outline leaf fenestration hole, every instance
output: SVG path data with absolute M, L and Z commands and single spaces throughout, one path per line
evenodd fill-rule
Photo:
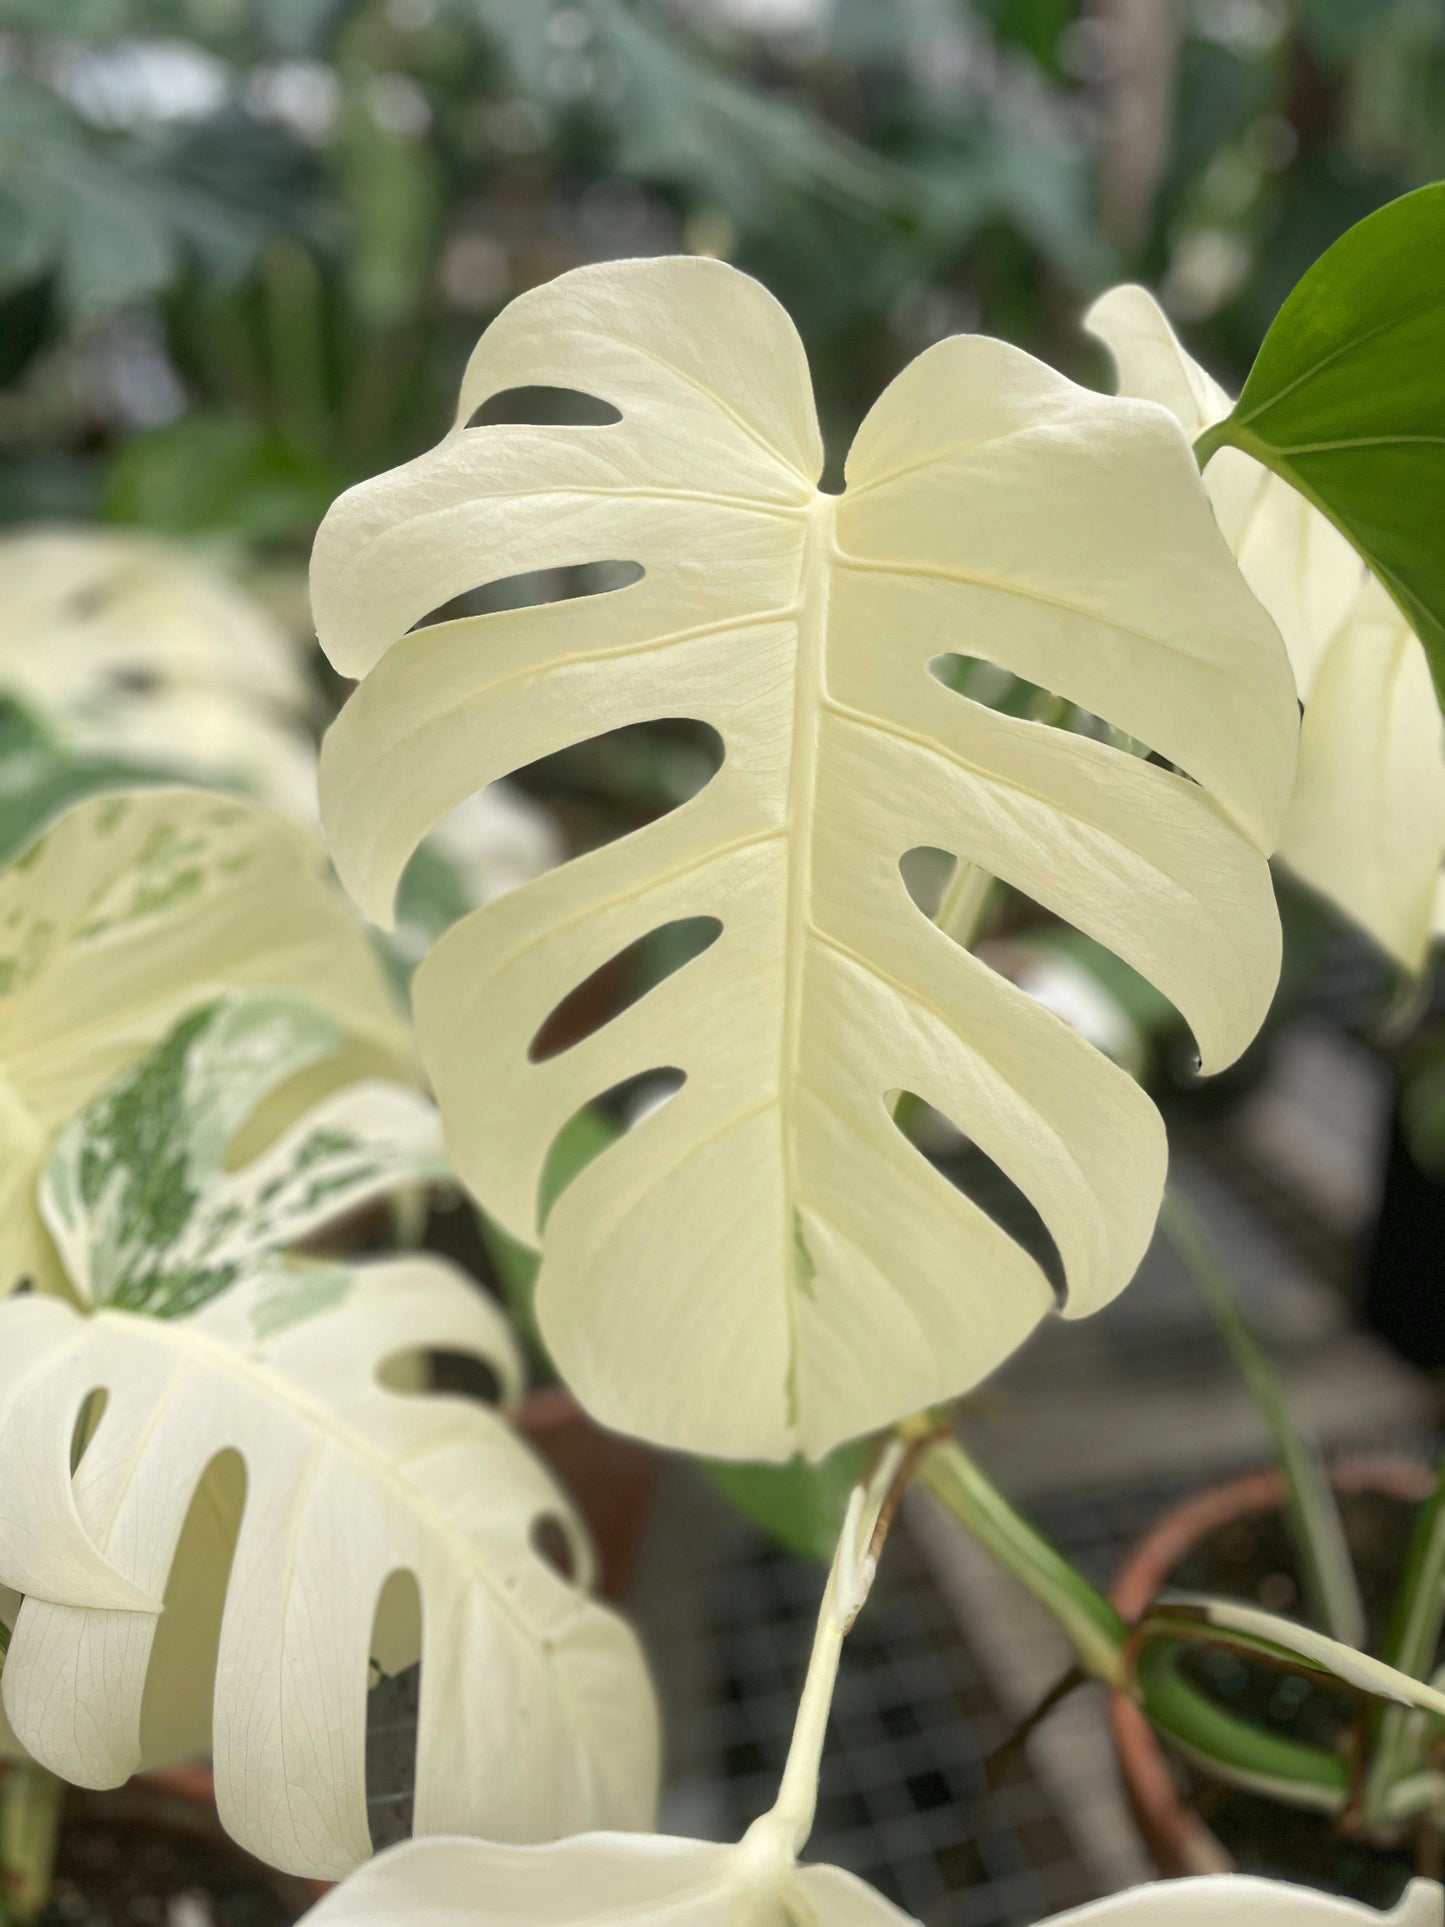
M 72 1477 L 78 1468 L 88 1446 L 94 1437 L 110 1398 L 109 1389 L 101 1387 L 91 1390 L 83 1400 L 77 1412 L 73 1428 L 70 1449 L 70 1466 Z
M 409 1836 L 412 1831 L 423 1654 L 423 1620 L 420 1593 L 414 1574 L 406 1568 L 389 1573 L 376 1602 L 370 1642 L 371 1688 L 366 1701 L 365 1776 L 367 1813 L 374 1851 L 380 1851 Z
M 677 1067 L 661 1066 L 618 1083 L 580 1107 L 557 1131 L 544 1164 L 538 1188 L 539 1222 L 544 1225 L 557 1201 L 588 1165 L 629 1130 L 669 1102 L 686 1082 L 685 1073 Z
M 1149 747 L 1062 695 L 1004 668 L 985 657 L 944 651 L 928 660 L 928 674 L 950 691 L 1002 715 L 1106 743 L 1142 758 L 1150 757 Z
M 604 558 L 522 572 L 481 582 L 428 612 L 412 625 L 412 632 L 454 620 L 557 603 L 620 591 L 640 581 L 646 572 L 640 563 L 627 559 Z
M 587 977 L 555 1007 L 533 1037 L 528 1050 L 528 1059 L 536 1064 L 561 1054 L 594 1034 L 711 946 L 723 930 L 720 920 L 710 915 L 671 920 L 632 942 Z
M 1037 1262 L 1061 1303 L 1066 1289 L 1064 1267 L 1056 1242 L 1033 1202 L 990 1156 L 960 1131 L 953 1121 L 914 1092 L 889 1092 L 886 1102 L 895 1125 L 941 1175 L 989 1217 Z
M 688 717 L 664 717 L 621 726 L 586 738 L 510 772 L 510 779 L 521 790 L 547 806 L 560 826 L 570 855 L 586 854 L 658 819 L 697 796 L 724 765 L 725 748 L 721 735 L 709 724 Z
M 545 1513 L 534 1519 L 529 1535 L 530 1544 L 537 1555 L 568 1583 L 574 1583 L 578 1576 L 576 1558 L 573 1543 L 561 1519 L 553 1513 Z
M 615 425 L 623 419 L 621 412 L 612 404 L 585 391 L 549 385 L 530 385 L 498 391 L 473 411 L 464 427 L 469 430 L 498 425 L 546 425 L 594 427 Z
M 493 1410 L 500 1404 L 503 1388 L 502 1378 L 493 1364 L 477 1353 L 443 1350 L 427 1353 L 429 1390 L 463 1397 Z
M 176 1699 L 175 1680 L 182 1676 L 195 1687 L 194 1704 L 203 1709 L 211 1706 L 223 1615 L 237 1542 L 244 1517 L 248 1485 L 246 1465 L 239 1451 L 227 1448 L 210 1460 L 198 1481 L 181 1529 L 164 1592 L 164 1609 L 158 1619 L 141 1707 L 141 1750 L 147 1757 L 178 1757 L 176 1723 L 186 1712 Z M 185 1752 L 195 1745 L 196 1734 L 187 1730 L 182 1737 Z
M 956 868 L 956 859 L 952 853 L 936 846 L 919 845 L 905 852 L 899 860 L 899 871 L 906 890 L 912 902 L 930 921 L 936 918 L 945 892 Z

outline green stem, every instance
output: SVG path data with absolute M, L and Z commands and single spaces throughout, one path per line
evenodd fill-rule
M 1336 1498 L 1323 1463 L 1291 1418 L 1279 1381 L 1240 1311 L 1222 1265 L 1197 1213 L 1176 1190 L 1168 1191 L 1161 1210 L 1160 1226 L 1213 1316 L 1270 1431 L 1285 1485 L 1285 1518 L 1300 1564 L 1309 1619 L 1346 1645 L 1361 1647 L 1366 1639 L 1365 1613 Z
M 916 1477 L 953 1516 L 1041 1603 L 1068 1638 L 1085 1673 L 1114 1685 L 1124 1685 L 1128 1629 L 1116 1610 L 1029 1521 L 1011 1507 L 956 1440 L 949 1438 L 926 1448 L 919 1461 Z
M 1213 455 L 1221 448 L 1232 443 L 1231 418 L 1227 417 L 1205 429 L 1194 441 L 1193 448 L 1199 468 L 1202 472 Z
M 1432 1671 L 1445 1622 L 1445 1475 L 1442 1471 L 1434 1492 L 1419 1514 L 1395 1599 L 1381 1657 L 1414 1678 L 1427 1679 Z M 1419 1768 L 1426 1738 L 1439 1728 L 1406 1707 L 1389 1706 L 1378 1714 L 1365 1796 L 1365 1811 L 1371 1818 L 1385 1811 L 1397 1781 Z
M 65 1793 L 63 1781 L 29 1760 L 7 1763 L 0 1778 L 0 1887 L 4 1887 L 1 1903 L 18 1927 L 35 1920 L 49 1901 Z
M 988 1552 L 1034 1596 L 1068 1637 L 1083 1671 L 1119 1689 L 1131 1689 L 1154 1725 L 1220 1779 L 1264 1793 L 1287 1804 L 1325 1811 L 1342 1810 L 1350 1794 L 1348 1766 L 1333 1754 L 1279 1738 L 1229 1714 L 1176 1674 L 1172 1643 L 1154 1639 L 1144 1645 L 1130 1674 L 1131 1631 L 1114 1607 L 1038 1530 L 1008 1503 L 958 1443 L 947 1438 L 925 1449 L 915 1476 Z
M 972 862 L 957 859 L 935 918 L 937 926 L 966 949 L 971 948 L 984 924 L 997 880 L 991 873 Z

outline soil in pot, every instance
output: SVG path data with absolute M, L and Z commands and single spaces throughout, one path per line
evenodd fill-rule
M 1300 1812 L 1214 1780 L 1188 1762 L 1175 1762 L 1187 1797 L 1240 1870 L 1323 1887 L 1376 1907 L 1391 1907 L 1417 1868 L 1413 1839 L 1392 1848 L 1346 1836 L 1329 1816 Z M 1327 1685 L 1197 1644 L 1179 1661 L 1182 1672 L 1232 1712 L 1295 1740 L 1332 1749 L 1342 1747 L 1359 1716 L 1359 1701 Z M 1170 1586 L 1255 1601 L 1273 1611 L 1302 1616 L 1298 1563 L 1281 1513 L 1271 1510 L 1236 1518 L 1198 1541 L 1171 1570 Z M 1340 1498 L 1346 1533 L 1361 1582 L 1371 1650 L 1379 1651 L 1417 1514 L 1416 1505 L 1375 1491 L 1343 1492 Z
M 96 1819 L 68 1822 L 62 1831 L 51 1900 L 39 1917 L 39 1927 L 291 1927 L 298 1914 L 251 1868 L 202 1841 L 170 1833 Z
M 92 1792 L 68 1788 L 49 1902 L 38 1918 L 38 1927 L 290 1927 L 325 1889 L 321 1883 L 297 1879 L 270 1869 L 227 1839 L 216 1816 L 209 1771 L 198 1767 L 181 1767 L 141 1776 L 110 1792 Z

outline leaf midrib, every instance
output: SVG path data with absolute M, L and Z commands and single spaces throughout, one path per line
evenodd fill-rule
M 797 1326 L 797 1295 L 806 1288 L 795 1259 L 795 1235 L 801 1237 L 793 1093 L 799 1088 L 808 936 L 811 927 L 812 863 L 832 569 L 836 550 L 835 521 L 838 498 L 814 491 L 799 568 L 791 758 L 785 814 L 787 861 L 785 888 L 785 954 L 787 972 L 780 1032 L 780 1073 L 783 1222 L 779 1228 L 789 1332 L 789 1358 L 784 1382 L 789 1425 L 798 1429 L 796 1374 L 801 1342 Z

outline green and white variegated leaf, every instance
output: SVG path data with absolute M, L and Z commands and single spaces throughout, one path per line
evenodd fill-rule
M 910 1089 L 944 1113 L 1031 1198 L 1059 1246 L 1071 1317 L 1093 1312 L 1126 1284 L 1150 1236 L 1162 1189 L 1165 1138 L 1155 1110 L 1127 1075 L 928 922 L 906 894 L 899 862 L 915 846 L 939 846 L 1003 879 L 1122 955 L 1185 1012 L 1209 1069 L 1231 1061 L 1261 1022 L 1278 973 L 1278 927 L 1265 863 L 1290 786 L 1297 712 L 1282 647 L 1221 541 L 1184 436 L 1162 408 L 1083 391 L 1011 346 L 969 335 L 938 343 L 891 385 L 858 432 L 842 497 L 820 492 L 821 447 L 804 354 L 786 315 L 759 285 L 720 263 L 689 258 L 588 266 L 522 296 L 489 328 L 470 362 L 453 431 L 433 452 L 344 496 L 326 519 L 313 558 L 313 602 L 323 645 L 342 672 L 365 677 L 322 750 L 323 815 L 341 876 L 370 916 L 385 922 L 406 859 L 437 820 L 490 780 L 595 733 L 663 716 L 697 718 L 725 739 L 723 768 L 689 804 L 467 917 L 438 943 L 415 980 L 417 1023 L 459 1173 L 513 1236 L 542 1244 L 538 1315 L 559 1369 L 598 1417 L 634 1433 L 723 1457 L 809 1456 L 977 1383 L 1055 1306 L 1044 1271 L 983 1212 L 948 1185 L 892 1123 L 893 1096 Z M 692 916 L 722 924 L 713 945 L 600 1030 L 540 1063 L 528 1048 L 552 1009 L 587 976 L 649 930 Z M 604 1089 L 661 1066 L 684 1072 L 683 1089 L 588 1168 L 538 1226 L 538 1180 L 559 1127 Z M 965 699 L 929 673 L 932 658 L 982 656 L 1103 716 L 1183 771 Z M 640 564 L 643 578 L 609 594 L 415 628 L 428 613 L 480 580 L 595 560 Z M 621 412 L 611 427 L 465 425 L 491 394 L 531 384 L 588 390 Z
M 1248 1604 L 1201 1594 L 1168 1592 L 1157 1603 L 1162 1610 L 1157 1622 L 1146 1617 L 1145 1626 L 1156 1625 L 1162 1630 L 1191 1620 L 1237 1639 L 1241 1645 L 1275 1660 L 1298 1660 L 1314 1670 L 1335 1677 L 1360 1692 L 1445 1717 L 1445 1692 L 1315 1629 Z
M 1237 448 L 1223 448 L 1209 460 L 1204 481 L 1240 568 L 1284 634 L 1304 710 L 1297 778 L 1280 837 L 1280 855 L 1304 882 L 1316 889 L 1409 970 L 1422 967 L 1439 910 L 1445 847 L 1445 742 L 1425 652 L 1396 606 L 1327 517 L 1283 480 Z M 1112 289 L 1092 307 L 1086 323 L 1116 358 L 1122 391 L 1163 403 L 1193 439 L 1230 413 L 1232 400 L 1185 352 L 1157 304 L 1143 288 L 1128 286 Z
M 596 1836 L 538 1849 L 506 1849 L 468 1840 L 432 1840 L 399 1846 L 361 1869 L 303 1918 L 313 1927 L 521 1927 L 694 1927 L 891 1927 L 912 1920 L 853 1875 L 828 1867 L 792 1868 L 783 1875 L 748 1863 L 744 1849 L 656 1836 L 638 1839 Z M 1044 1927 L 1445 1927 L 1441 1888 L 1418 1880 L 1390 1914 L 1311 1890 L 1247 1876 L 1221 1876 L 1147 1885 L 1055 1917 Z
M 67 812 L 0 879 L 0 1298 L 27 1277 L 43 1290 L 65 1292 L 64 1273 L 38 1211 L 38 1180 L 54 1134 L 112 1080 L 167 1035 L 181 1016 L 233 990 L 264 990 L 313 998 L 340 1027 L 346 1044 L 289 1085 L 253 1122 L 254 1149 L 325 1092 L 364 1077 L 413 1075 L 412 1041 L 367 938 L 327 872 L 324 855 L 312 837 L 249 805 L 193 790 L 164 788 L 95 797 Z
M 57 1299 L 22 1295 L 0 1308 L 0 1583 L 25 1593 L 0 1684 L 13 1732 L 37 1760 L 79 1786 L 118 1786 L 146 1755 L 151 1724 L 167 1718 L 172 1667 L 217 1643 L 212 1741 L 220 1816 L 234 1838 L 278 1868 L 336 1878 L 369 1854 L 364 1759 L 369 1664 L 374 1655 L 390 1671 L 424 1656 L 416 1772 L 416 1828 L 532 1842 L 592 1827 L 647 1826 L 655 1798 L 658 1740 L 651 1686 L 636 1642 L 622 1621 L 588 1595 L 592 1561 L 583 1528 L 550 1476 L 500 1415 L 460 1398 L 394 1392 L 380 1378 L 389 1359 L 424 1349 L 479 1357 L 515 1395 L 521 1360 L 500 1314 L 449 1264 L 416 1255 L 337 1269 L 296 1267 L 244 1278 L 185 1318 L 160 1319 L 103 1307 L 86 1316 Z M 162 1609 L 191 1502 L 215 1463 L 237 1455 L 246 1481 L 224 1601 L 184 1626 Z M 580 1577 L 565 1580 L 532 1541 L 540 1520 L 559 1521 Z M 77 1421 L 98 1389 L 109 1394 L 72 1479 L 71 1444 Z M 395 1603 L 377 1620 L 383 1594 L 398 1573 L 413 1576 L 420 1616 Z
M 41 1183 L 41 1211 L 71 1282 L 82 1302 L 169 1317 L 183 1316 L 339 1217 L 389 1192 L 446 1178 L 447 1167 L 438 1114 L 426 1100 L 399 1086 L 370 1081 L 334 1092 L 240 1169 L 227 1169 L 232 1142 L 261 1104 L 299 1074 L 344 1049 L 345 1033 L 327 1012 L 300 999 L 254 995 L 228 996 L 185 1017 L 156 1049 L 91 1102 L 58 1136 Z

